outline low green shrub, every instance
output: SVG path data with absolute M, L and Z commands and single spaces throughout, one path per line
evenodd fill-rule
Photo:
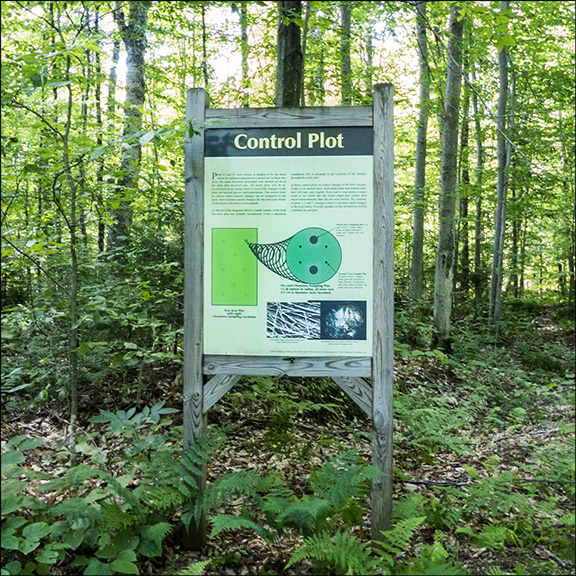
M 84 567 L 84 574 L 138 574 L 138 557 L 159 557 L 162 552 L 162 542 L 173 529 L 173 517 L 176 511 L 199 498 L 193 475 L 201 470 L 210 454 L 214 453 L 221 441 L 220 436 L 200 438 L 184 455 L 177 447 L 181 442 L 157 432 L 172 423 L 165 415 L 176 411 L 159 403 L 138 413 L 135 409 L 113 413 L 104 410 L 91 421 L 106 424 L 119 442 L 112 450 L 91 445 L 86 438 L 77 448 L 91 457 L 91 465 L 83 463 L 68 469 L 64 475 L 56 478 L 48 474 L 28 470 L 24 467 L 26 450 L 39 446 L 43 441 L 18 436 L 10 440 L 2 454 L 2 574 L 46 574 L 51 564 L 64 561 L 71 567 Z M 46 494 L 42 498 L 31 493 Z

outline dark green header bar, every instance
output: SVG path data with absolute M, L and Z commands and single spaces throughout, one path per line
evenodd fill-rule
M 322 128 L 273 128 L 221 129 L 206 129 L 205 134 L 205 157 L 272 156 L 304 156 L 373 155 L 373 129 L 369 127 L 324 127 Z

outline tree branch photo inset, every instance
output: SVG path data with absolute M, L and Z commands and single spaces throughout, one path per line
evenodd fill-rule
M 318 284 L 330 280 L 337 272 L 340 267 L 342 259 L 342 252 L 340 244 L 332 233 L 322 228 L 310 227 L 299 231 L 291 237 L 276 243 L 268 244 L 259 244 L 246 241 L 249 247 L 258 260 L 273 272 L 292 281 L 310 284 Z
M 320 302 L 311 301 L 309 302 L 268 302 L 267 309 L 267 336 L 270 338 L 287 338 L 320 339 L 321 331 L 321 307 Z

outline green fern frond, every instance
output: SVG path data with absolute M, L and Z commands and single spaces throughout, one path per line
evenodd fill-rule
M 410 494 L 394 505 L 394 520 L 398 521 L 405 520 L 409 518 L 418 517 L 424 515 L 424 506 L 427 500 L 423 495 L 416 492 L 411 494 Z
M 209 566 L 213 559 L 197 562 L 193 564 L 178 572 L 178 576 L 201 576 L 204 570 Z
M 160 556 L 162 552 L 162 541 L 172 529 L 172 525 L 166 522 L 160 522 L 155 524 L 146 526 L 142 529 L 140 536 L 140 541 L 137 548 L 140 553 L 148 557 L 153 557 Z
M 200 499 L 201 505 L 201 511 L 207 514 L 212 510 L 216 510 L 222 505 L 226 505 L 231 498 L 235 498 L 239 496 L 255 496 L 257 488 L 261 481 L 260 476 L 253 471 L 247 470 L 242 470 L 230 473 L 217 479 L 215 482 L 208 486 Z
M 403 567 L 400 571 L 401 574 L 405 574 L 417 576 L 461 576 L 467 574 L 462 565 L 452 563 L 449 559 L 449 555 L 442 543 L 437 537 L 441 533 L 437 532 L 434 543 L 430 545 L 426 545 L 416 560 Z
M 285 567 L 286 570 L 295 563 L 305 559 L 315 560 L 321 568 L 332 570 L 339 574 L 361 574 L 366 575 L 377 574 L 374 558 L 367 549 L 368 543 L 363 543 L 355 536 L 350 535 L 349 531 L 338 529 L 333 538 L 325 531 L 304 540 L 304 544 L 295 550 L 290 560 Z
M 487 525 L 474 537 L 474 541 L 477 546 L 487 548 L 490 550 L 495 550 L 499 548 L 504 548 L 506 540 L 510 531 L 506 526 L 498 524 L 499 525 Z
M 406 552 L 410 542 L 419 526 L 425 521 L 426 517 L 423 516 L 414 518 L 408 518 L 397 523 L 391 530 L 380 531 L 385 540 L 373 542 L 373 550 L 382 560 L 384 564 L 389 570 L 395 563 L 396 557 Z
M 138 486 L 134 491 L 138 496 L 141 502 L 146 505 L 149 509 L 162 513 L 174 509 L 182 504 L 184 497 L 177 488 L 162 486 Z
M 104 525 L 108 528 L 119 530 L 131 526 L 134 521 L 133 514 L 123 511 L 118 503 L 114 501 L 109 501 L 103 500 L 101 504 L 104 520 Z
M 446 563 L 428 563 L 424 568 L 419 564 L 406 568 L 400 572 L 402 575 L 419 576 L 462 576 L 466 574 L 461 567 Z
M 270 533 L 263 527 L 251 520 L 240 516 L 222 514 L 211 519 L 211 523 L 213 527 L 211 533 L 211 538 L 225 531 L 236 530 L 249 529 L 254 531 L 261 537 L 266 540 L 270 540 Z
M 363 490 L 368 490 L 368 481 L 382 474 L 378 468 L 370 465 L 358 464 L 358 450 L 351 450 L 340 454 L 328 460 L 315 474 L 315 480 L 311 481 L 311 486 L 316 496 L 330 501 L 336 509 L 353 497 L 361 496 Z
M 307 535 L 311 528 L 312 523 L 317 524 L 319 518 L 324 518 L 332 506 L 329 501 L 321 499 L 311 499 L 290 504 L 276 519 L 277 524 L 284 527 L 293 528 Z
M 292 490 L 286 486 L 280 478 L 274 476 L 263 479 L 257 490 L 257 494 L 254 500 L 259 509 L 264 513 L 267 523 L 275 528 L 277 532 L 282 533 L 282 526 L 277 524 L 278 516 L 282 514 L 288 507 L 298 501 Z

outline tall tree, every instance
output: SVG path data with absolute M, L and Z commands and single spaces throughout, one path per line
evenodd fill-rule
M 124 105 L 125 115 L 123 136 L 124 140 L 120 165 L 120 176 L 118 180 L 116 193 L 119 206 L 114 212 L 114 219 L 109 230 L 107 248 L 115 256 L 122 256 L 128 241 L 132 219 L 131 196 L 137 188 L 140 170 L 141 146 L 135 136 L 142 128 L 143 107 L 145 99 L 145 53 L 147 45 L 146 31 L 148 3 L 140 1 L 129 2 L 129 13 L 127 22 L 124 14 L 122 1 L 116 0 L 114 15 L 127 53 L 126 66 L 126 96 Z
M 434 297 L 434 322 L 435 332 L 433 343 L 443 350 L 451 350 L 450 337 L 455 250 L 456 244 L 455 210 L 457 202 L 457 160 L 459 115 L 462 71 L 462 41 L 464 22 L 459 5 L 453 4 L 450 9 L 450 38 L 447 49 L 447 58 L 448 62 L 445 94 L 441 162 L 438 246 L 436 257 Z
M 473 275 L 474 293 L 474 304 L 475 316 L 478 316 L 482 302 L 482 297 L 485 281 L 485 276 L 482 258 L 482 249 L 484 233 L 482 201 L 482 187 L 484 168 L 484 157 L 483 136 L 480 119 L 477 93 L 475 89 L 472 92 L 472 98 L 474 113 L 475 137 L 476 144 L 475 191 L 476 196 L 474 222 L 474 271 Z M 472 69 L 472 76 L 473 86 L 475 83 L 475 73 Z
M 415 177 L 413 198 L 414 202 L 411 269 L 410 282 L 410 300 L 413 304 L 421 298 L 423 290 L 423 257 L 424 235 L 425 190 L 426 168 L 427 131 L 430 103 L 430 73 L 428 61 L 428 52 L 426 26 L 426 2 L 420 2 L 417 6 L 418 15 L 417 20 L 417 40 L 419 64 L 419 113 L 416 142 L 415 163 Z
M 508 72 L 508 49 L 504 43 L 500 48 L 498 56 L 499 84 L 499 93 L 497 109 L 497 159 L 498 165 L 497 188 L 497 202 L 495 218 L 495 227 L 493 249 L 493 257 L 490 286 L 489 315 L 489 323 L 492 328 L 496 327 L 499 321 L 501 293 L 503 275 L 504 243 L 506 216 L 506 206 L 508 183 L 508 169 L 510 158 L 507 134 Z M 500 5 L 501 12 L 509 9 L 509 0 L 501 0 Z
M 299 107 L 301 100 L 302 81 L 303 71 L 303 58 L 301 42 L 301 29 L 298 23 L 301 19 L 302 11 L 302 4 L 300 0 L 279 0 L 278 6 L 277 55 L 276 82 L 276 107 Z

